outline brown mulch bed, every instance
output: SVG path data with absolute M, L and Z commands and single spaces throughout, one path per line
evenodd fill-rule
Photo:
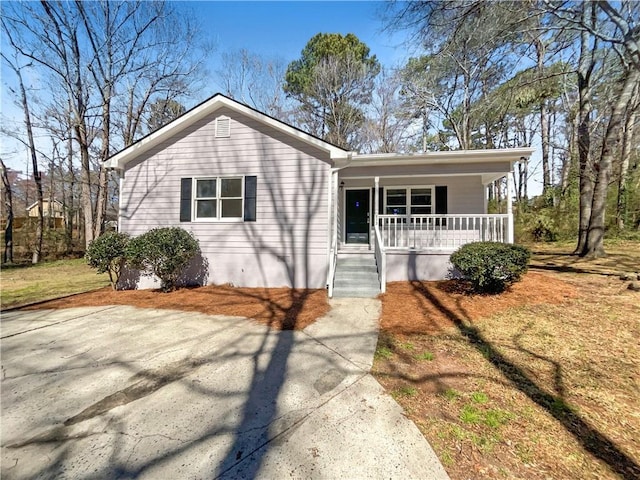
M 505 292 L 499 295 L 482 295 L 472 294 L 469 284 L 460 280 L 405 282 L 392 282 L 387 285 L 387 292 L 381 296 L 383 303 L 381 322 L 381 329 L 391 334 L 425 334 L 442 332 L 453 325 L 452 321 L 459 320 L 468 321 L 490 316 L 496 313 L 510 308 L 534 304 L 557 304 L 577 296 L 578 292 L 575 286 L 555 277 L 539 273 L 528 272 L 521 281 L 513 285 Z
M 247 317 L 276 329 L 293 330 L 300 330 L 311 324 L 328 312 L 329 307 L 325 290 L 294 290 L 287 288 L 240 288 L 210 285 L 196 288 L 183 288 L 172 292 L 164 293 L 157 290 L 135 290 L 117 291 L 107 288 L 41 303 L 24 309 L 58 309 L 78 307 L 115 305 L 128 305 L 141 308 L 166 309 L 197 312 L 213 315 L 223 315 Z

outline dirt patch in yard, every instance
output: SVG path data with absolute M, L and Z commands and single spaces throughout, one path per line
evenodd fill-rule
M 25 309 L 56 309 L 91 306 L 126 305 L 142 308 L 165 309 L 197 312 L 213 315 L 225 315 L 247 317 L 276 329 L 297 330 L 303 329 L 324 315 L 329 309 L 325 290 L 294 290 L 286 288 L 238 288 L 227 286 L 209 286 L 194 288 L 183 288 L 166 294 L 156 290 L 135 290 L 117 291 L 107 288 L 41 303 Z

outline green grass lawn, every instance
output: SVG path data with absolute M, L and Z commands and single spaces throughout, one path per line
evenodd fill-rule
M 109 285 L 108 274 L 98 274 L 88 267 L 84 259 L 74 259 L 49 262 L 33 265 L 18 265 L 2 266 L 0 273 L 0 300 L 2 308 L 12 307 L 55 298 L 71 294 L 89 291 Z

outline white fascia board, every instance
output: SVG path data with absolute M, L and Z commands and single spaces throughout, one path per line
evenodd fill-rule
M 376 154 L 354 155 L 349 167 L 364 166 L 383 166 L 406 165 L 429 165 L 445 163 L 458 163 L 462 164 L 469 163 L 475 163 L 514 162 L 518 160 L 522 157 L 530 157 L 536 149 L 526 148 L 495 149 L 481 150 L 463 150 L 451 151 L 431 152 L 415 154 Z
M 329 153 L 331 159 L 348 159 L 352 153 L 339 148 L 312 136 L 223 96 L 217 95 L 206 102 L 127 148 L 109 158 L 104 164 L 105 168 L 124 169 L 127 163 L 193 123 L 223 107 L 227 107 L 266 125 L 270 126 L 304 142 Z
M 341 175 L 340 180 L 356 180 L 371 179 L 378 175 L 380 179 L 402 179 L 411 178 L 444 177 L 450 178 L 451 177 L 475 177 L 480 176 L 484 179 L 489 178 L 493 179 L 488 182 L 501 178 L 510 173 L 506 171 L 502 172 L 494 172 L 488 173 L 480 171 L 470 173 L 436 173 L 414 174 L 382 175 L 375 173 L 368 175 Z

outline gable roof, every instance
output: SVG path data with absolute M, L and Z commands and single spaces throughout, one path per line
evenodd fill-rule
M 112 156 L 103 163 L 106 168 L 123 169 L 128 163 L 139 155 L 151 149 L 175 134 L 219 109 L 225 107 L 242 114 L 263 124 L 269 126 L 303 142 L 329 153 L 331 159 L 347 159 L 352 153 L 263 113 L 249 106 L 227 97 L 220 93 L 218 93 L 191 109 L 161 128 L 149 134 Z
M 32 209 L 36 207 L 38 204 L 38 200 L 27 207 L 26 208 L 27 211 Z M 55 204 L 56 204 L 62 207 L 64 205 L 59 200 L 55 199 L 54 199 L 52 203 Z M 43 198 L 43 204 L 49 202 L 49 199 L 47 198 Z

